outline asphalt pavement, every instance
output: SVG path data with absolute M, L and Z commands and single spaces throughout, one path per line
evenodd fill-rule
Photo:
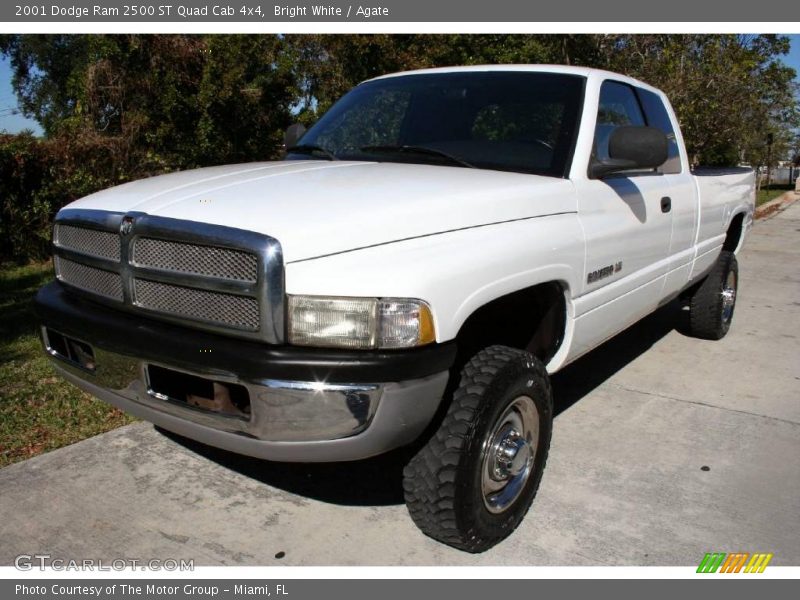
M 352 464 L 294 465 L 267 463 L 207 448 L 162 432 L 147 423 L 137 423 L 0 470 L 0 564 L 12 564 L 16 555 L 42 553 L 64 559 L 192 559 L 199 565 L 695 565 L 706 552 L 772 552 L 772 565 L 800 565 L 800 201 L 756 225 L 740 256 L 740 290 L 730 335 L 718 342 L 694 340 L 681 333 L 686 317 L 675 304 L 669 305 L 554 376 L 557 415 L 548 465 L 533 508 L 515 534 L 493 549 L 477 556 L 459 552 L 425 537 L 413 525 L 402 502 L 400 458 L 392 456 Z

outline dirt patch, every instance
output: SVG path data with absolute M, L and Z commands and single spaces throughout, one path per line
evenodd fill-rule
M 763 219 L 783 210 L 800 198 L 800 194 L 793 191 L 792 189 L 779 197 L 756 208 L 754 214 L 754 219 Z

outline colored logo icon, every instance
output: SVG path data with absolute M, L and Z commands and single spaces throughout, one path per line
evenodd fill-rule
M 763 573 L 773 556 L 773 553 L 706 553 L 699 565 L 696 572 L 701 573 Z

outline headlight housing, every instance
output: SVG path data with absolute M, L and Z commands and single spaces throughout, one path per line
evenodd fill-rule
M 436 341 L 432 314 L 429 306 L 422 300 L 393 298 L 353 298 L 289 295 L 288 300 L 288 339 L 292 345 L 355 349 L 397 349 L 421 346 Z

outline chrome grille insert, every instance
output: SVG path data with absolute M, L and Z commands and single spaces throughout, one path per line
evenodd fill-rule
M 54 252 L 59 279 L 73 291 L 90 293 L 94 299 L 130 313 L 146 314 L 150 318 L 222 334 L 277 344 L 284 343 L 284 314 L 285 292 L 283 256 L 280 244 L 272 237 L 247 230 L 132 212 L 128 213 L 67 208 L 59 211 L 54 230 Z
M 56 246 L 79 253 L 120 262 L 120 237 L 114 233 L 67 225 L 57 224 L 54 229 L 54 242 Z
M 122 278 L 119 274 L 80 264 L 55 255 L 54 262 L 56 275 L 59 280 L 69 285 L 109 298 L 119 301 L 123 301 L 123 287 Z
M 258 259 L 256 255 L 242 251 L 219 247 L 144 237 L 140 237 L 134 242 L 133 257 L 133 265 L 190 274 L 196 274 L 253 283 L 258 280 Z
M 141 279 L 134 279 L 134 305 L 150 310 L 178 315 L 185 319 L 210 322 L 255 331 L 259 329 L 259 304 L 254 298 L 179 286 Z

